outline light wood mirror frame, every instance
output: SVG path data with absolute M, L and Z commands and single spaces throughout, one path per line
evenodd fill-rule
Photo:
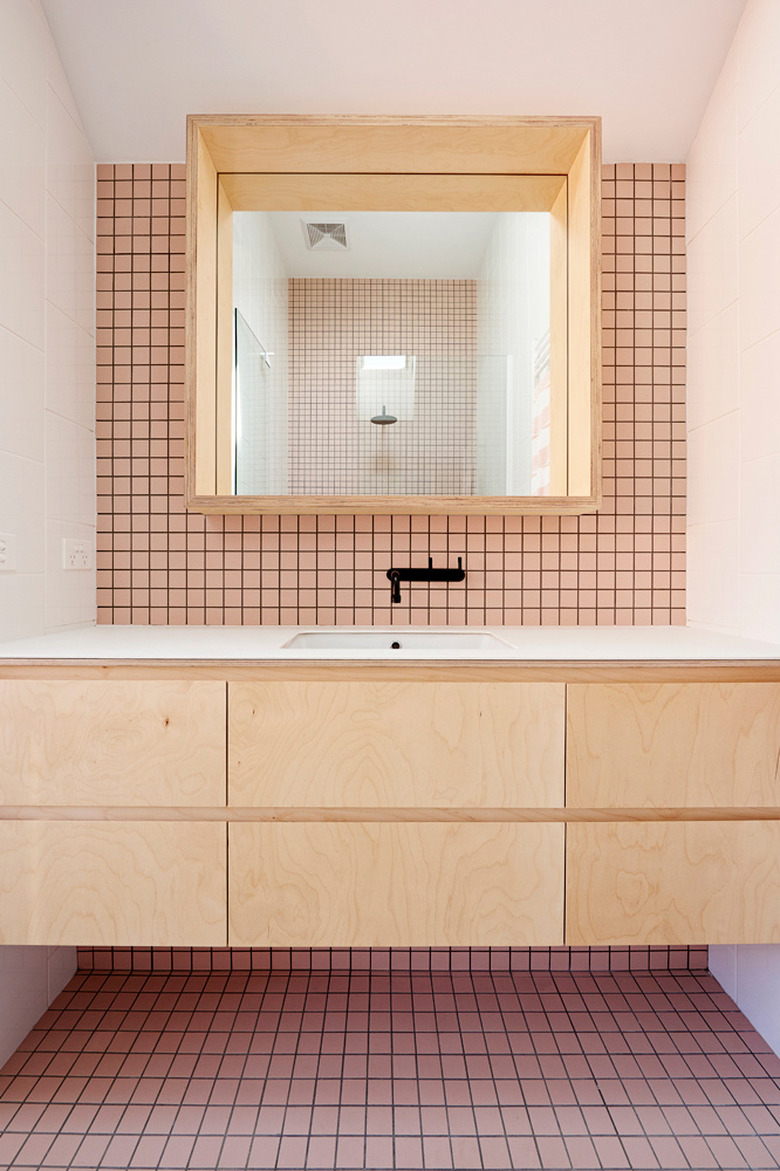
M 600 195 L 601 177 L 601 118 L 409 118 L 230 116 L 189 116 L 187 139 L 187 326 L 185 499 L 187 508 L 200 513 L 233 514 L 579 514 L 597 510 L 601 499 Z M 323 185 L 342 209 L 371 209 L 372 190 L 387 195 L 413 185 L 420 194 L 419 210 L 439 210 L 446 191 L 446 210 L 484 210 L 487 192 L 491 210 L 500 209 L 501 189 L 506 189 L 506 209 L 551 211 L 551 382 L 567 388 L 551 441 L 559 469 L 554 496 L 340 496 L 310 495 L 242 496 L 230 494 L 232 423 L 232 212 L 265 206 L 307 208 L 306 190 L 321 204 Z

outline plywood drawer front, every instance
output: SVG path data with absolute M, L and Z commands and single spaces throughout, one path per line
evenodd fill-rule
M 558 806 L 563 804 L 564 684 L 507 683 L 288 682 L 282 683 L 231 683 L 229 692 L 230 802 L 237 805 L 294 806 Z
M 568 689 L 567 728 L 567 804 L 574 806 L 657 806 L 780 806 L 780 781 L 776 767 L 780 753 L 780 685 L 767 683 L 715 683 L 649 684 L 571 684 Z
M 138 822 L 134 823 L 0 821 L 0 944 L 213 946 L 224 945 L 226 937 L 226 826 L 213 823 Z
M 562 942 L 563 892 L 563 827 L 559 825 L 498 824 L 332 823 L 243 823 L 230 826 L 230 943 L 235 946 L 460 946 L 558 944 Z
M 647 823 L 571 823 L 567 829 L 566 943 L 570 945 L 623 944 L 727 944 L 780 942 L 780 822 L 727 822 Z
M 135 681 L 1 681 L 0 686 L 0 800 L 2 804 L 129 805 L 161 806 L 216 805 L 225 804 L 225 722 L 226 684 L 221 682 Z

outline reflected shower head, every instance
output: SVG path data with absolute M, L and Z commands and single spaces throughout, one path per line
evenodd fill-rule
M 397 422 L 397 417 L 387 413 L 386 405 L 382 405 L 382 413 L 371 417 L 370 422 L 373 424 L 381 426 L 386 426 Z

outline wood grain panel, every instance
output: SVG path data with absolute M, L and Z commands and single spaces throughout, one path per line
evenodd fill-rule
M 187 507 L 207 515 L 241 515 L 258 513 L 278 515 L 491 515 L 581 515 L 598 510 L 599 501 L 596 497 L 552 496 L 445 496 L 408 495 L 386 496 L 354 495 L 206 496 L 188 498 Z
M 780 804 L 780 685 L 765 683 L 652 683 L 644 684 L 573 684 L 568 687 L 567 728 L 567 804 L 574 806 L 774 806 Z
M 549 319 L 550 341 L 550 495 L 566 497 L 568 490 L 568 444 L 569 440 L 568 405 L 568 194 L 566 181 L 562 187 L 551 208 L 550 221 L 550 312 Z
M 321 658 L 303 660 L 215 658 L 204 659 L 102 658 L 93 657 L 77 659 L 7 659 L 0 661 L 0 679 L 59 680 L 163 680 L 272 681 L 282 680 L 315 681 L 335 680 L 448 682 L 456 673 L 458 680 L 476 682 L 672 682 L 780 682 L 780 660 L 587 660 L 567 661 L 551 658 L 540 660 L 420 660 L 404 662 L 387 660 L 336 660 Z
M 215 489 L 217 494 L 230 494 L 233 490 L 233 373 L 234 361 L 233 346 L 234 324 L 233 263 L 233 207 L 221 180 L 218 184 L 217 219 L 216 326 L 215 423 Z
M 293 806 L 563 805 L 564 686 L 557 684 L 391 683 L 278 683 L 231 683 L 229 691 L 229 791 L 231 804 Z
M 569 283 L 568 316 L 568 492 L 571 496 L 592 496 L 599 501 L 601 489 L 601 432 L 602 422 L 601 399 L 601 286 L 600 143 L 590 136 L 581 148 L 568 175 L 568 277 Z
M 198 130 L 218 172 L 313 172 L 334 173 L 354 171 L 357 163 L 363 172 L 525 174 L 567 173 L 584 140 L 601 122 L 596 118 L 538 117 L 529 118 L 497 117 L 321 117 L 218 115 L 189 117 L 189 126 Z
M 599 230 L 600 118 L 528 118 L 191 116 L 188 120 L 188 304 L 187 437 L 185 499 L 187 508 L 208 514 L 375 514 L 562 515 L 594 512 L 600 501 Z M 227 490 L 215 451 L 225 445 L 215 435 L 219 402 L 225 402 L 226 367 L 214 346 L 218 328 L 216 194 L 218 179 L 239 208 L 271 202 L 321 208 L 327 192 L 333 202 L 388 206 L 470 208 L 476 206 L 552 208 L 565 175 L 569 175 L 568 217 L 573 227 L 566 253 L 554 258 L 553 277 L 565 266 L 567 295 L 566 321 L 556 319 L 552 340 L 553 398 L 566 393 L 566 419 L 555 424 L 553 438 L 556 463 L 552 495 L 546 497 L 396 496 L 234 496 Z M 556 335 L 562 331 L 568 339 L 568 379 L 560 377 L 562 345 Z M 367 203 L 353 192 L 341 194 L 345 175 L 367 193 Z M 277 188 L 263 197 L 256 194 L 266 181 Z M 556 314 L 563 297 L 554 296 Z M 295 175 L 303 180 L 296 193 Z
M 222 175 L 220 185 L 235 211 L 274 210 L 312 211 L 337 209 L 343 211 L 429 211 L 433 212 L 484 211 L 550 211 L 561 193 L 565 199 L 566 178 L 562 175 L 443 175 L 429 174 L 422 176 L 354 173 L 337 175 L 317 174 L 250 174 Z
M 211 805 L 225 803 L 225 684 L 220 682 L 130 681 L 0 681 L 0 803 L 32 804 Z
M 558 944 L 562 941 L 563 885 L 563 827 L 542 825 L 298 824 L 232 824 L 230 827 L 230 944 L 236 946 L 464 946 Z
M 188 500 L 202 494 L 213 494 L 216 490 L 216 456 L 215 445 L 216 407 L 215 386 L 217 354 L 216 341 L 218 271 L 217 266 L 217 173 L 208 150 L 204 149 L 199 130 L 193 121 L 188 126 L 187 175 L 187 246 L 186 269 L 187 300 L 186 321 L 186 426 L 185 493 Z
M 66 945 L 223 946 L 226 938 L 226 829 L 218 824 L 59 822 L 0 822 L 0 944 Z
M 727 944 L 780 942 L 780 822 L 741 822 L 571 824 L 567 827 L 566 938 L 567 945 L 637 944 Z

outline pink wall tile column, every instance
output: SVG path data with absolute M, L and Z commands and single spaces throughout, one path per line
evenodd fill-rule
M 183 509 L 184 253 L 184 170 L 181 165 L 101 165 L 98 170 L 98 620 L 103 623 L 176 624 L 450 623 L 519 625 L 684 623 L 685 617 L 685 322 L 684 167 L 675 165 L 621 164 L 604 168 L 604 504 L 598 515 L 579 518 L 425 517 L 201 517 Z M 464 586 L 411 587 L 391 610 L 385 572 L 391 562 L 421 562 L 429 553 L 441 560 L 463 556 L 468 575 Z

